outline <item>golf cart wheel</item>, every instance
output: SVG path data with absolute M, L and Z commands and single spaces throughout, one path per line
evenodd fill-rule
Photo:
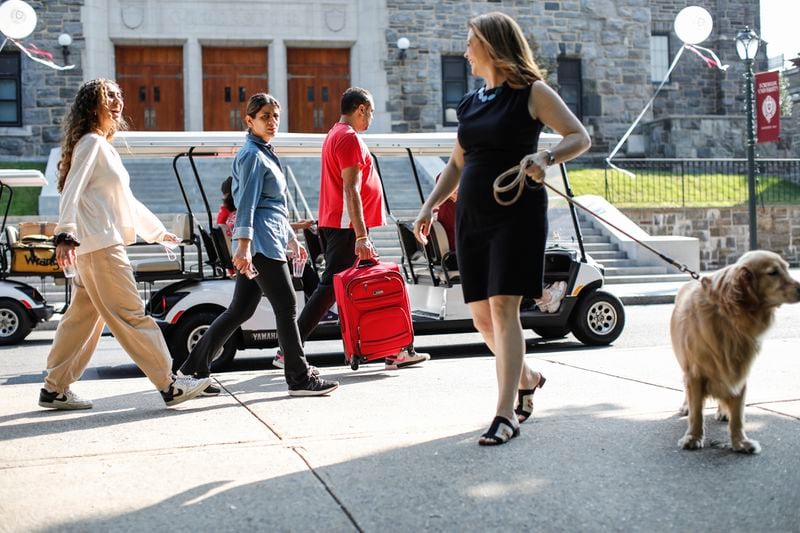
M 0 300 L 0 345 L 13 345 L 19 343 L 32 331 L 33 324 L 24 307 L 18 302 L 11 300 Z
M 534 330 L 532 331 L 542 338 L 547 339 L 552 339 L 565 337 L 570 331 L 570 326 L 551 326 L 549 327 L 545 326 L 543 327 L 534 327 L 530 329 Z
M 206 310 L 193 312 L 188 316 L 182 317 L 172 334 L 169 344 L 170 353 L 173 359 L 173 371 L 177 371 L 186 360 L 188 355 L 208 329 L 215 319 L 219 316 L 220 312 Z M 236 339 L 237 333 L 234 333 L 212 359 L 211 370 L 218 371 L 228 366 L 236 356 Z
M 624 327 L 625 321 L 624 307 L 617 297 L 604 291 L 597 290 L 583 296 L 578 302 L 570 318 L 571 330 L 577 339 L 587 345 L 608 345 L 619 337 Z

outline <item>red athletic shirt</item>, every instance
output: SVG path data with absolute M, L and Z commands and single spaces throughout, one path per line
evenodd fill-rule
M 362 204 L 364 221 L 367 228 L 377 227 L 385 224 L 383 212 L 383 196 L 379 176 L 374 170 L 371 156 L 367 147 L 350 125 L 337 122 L 328 133 L 322 147 L 322 158 L 318 226 L 333 228 L 348 228 L 352 226 L 345 202 L 343 190 L 342 170 L 349 167 L 358 166 L 361 171 L 360 196 Z

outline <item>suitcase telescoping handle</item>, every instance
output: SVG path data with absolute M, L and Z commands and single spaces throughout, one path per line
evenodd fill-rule
M 366 268 L 372 266 L 378 265 L 379 263 L 378 259 L 373 258 L 362 260 L 357 258 L 354 264 L 353 268 Z

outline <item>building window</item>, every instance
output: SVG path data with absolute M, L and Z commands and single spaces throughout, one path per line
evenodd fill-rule
M 668 35 L 653 34 L 650 41 L 651 73 L 651 81 L 654 83 L 661 83 L 664 79 L 669 69 L 669 39 Z
M 458 124 L 457 117 L 457 108 L 462 98 L 467 91 L 467 64 L 466 59 L 462 56 L 441 56 L 442 70 L 443 122 L 444 126 L 455 126 Z
M 20 53 L 0 53 L 0 126 L 21 126 L 21 86 Z
M 581 60 L 561 57 L 558 61 L 557 73 L 560 96 L 577 118 L 582 120 L 582 83 Z

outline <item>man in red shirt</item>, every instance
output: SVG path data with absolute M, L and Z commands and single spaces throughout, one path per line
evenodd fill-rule
M 368 234 L 368 229 L 384 225 L 383 198 L 381 184 L 368 148 L 357 134 L 369 128 L 373 116 L 374 104 L 371 94 L 365 89 L 354 87 L 346 90 L 342 96 L 340 120 L 330 129 L 323 144 L 318 225 L 325 248 L 326 268 L 316 289 L 304 307 L 297 322 L 302 340 L 306 340 L 335 301 L 333 282 L 333 275 L 353 266 L 357 258 L 366 259 L 378 257 Z M 429 359 L 429 355 L 415 352 L 413 348 L 386 358 L 386 369 L 395 369 L 410 366 Z M 279 353 L 273 364 L 280 366 L 282 362 Z

